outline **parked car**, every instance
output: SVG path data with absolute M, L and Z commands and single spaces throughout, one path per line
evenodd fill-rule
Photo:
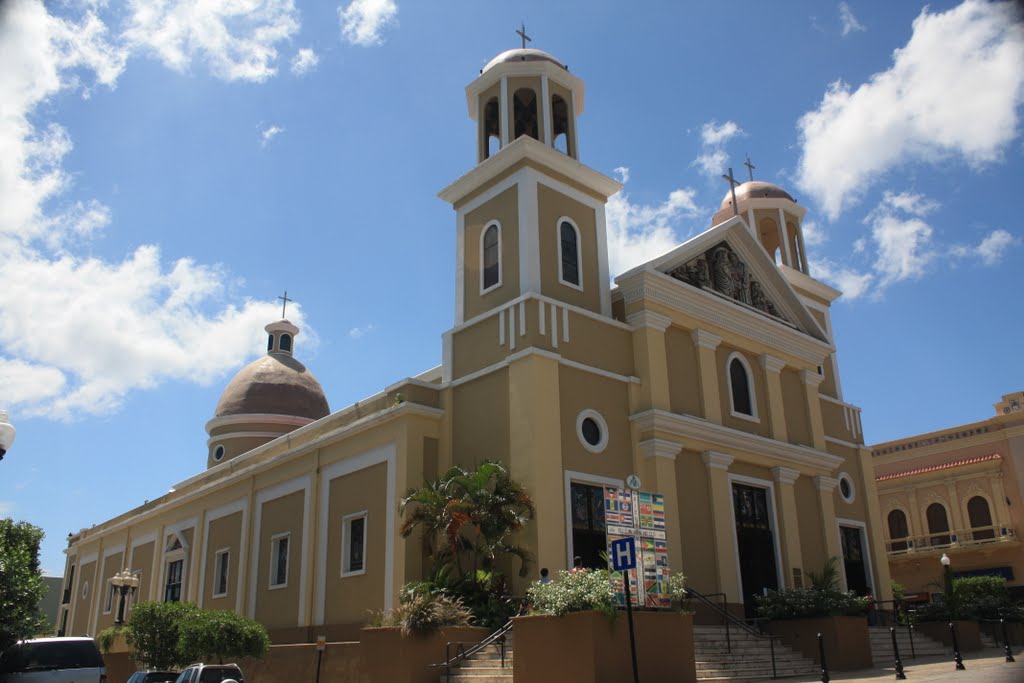
M 179 672 L 156 671 L 139 671 L 132 674 L 125 683 L 173 683 L 179 675 Z
M 178 676 L 175 683 L 221 683 L 228 680 L 233 680 L 239 683 L 244 683 L 243 675 L 238 664 L 197 664 L 186 667 Z
M 20 641 L 0 654 L 0 683 L 106 683 L 107 678 L 103 659 L 93 638 L 61 637 Z

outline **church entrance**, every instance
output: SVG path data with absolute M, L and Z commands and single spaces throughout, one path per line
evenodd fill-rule
M 601 553 L 607 552 L 606 526 L 604 511 L 604 487 L 577 483 L 573 482 L 570 488 L 570 498 L 572 533 L 572 555 L 581 557 L 584 567 L 595 569 L 607 568 L 607 562 L 602 560 Z
M 853 591 L 856 595 L 863 596 L 869 593 L 867 577 L 867 564 L 865 560 L 863 531 L 860 527 L 846 526 L 840 525 L 840 532 L 844 567 L 848 591 Z
M 756 596 L 770 590 L 778 590 L 778 580 L 775 544 L 767 489 L 733 482 L 733 491 L 737 546 L 739 559 L 740 577 L 745 613 L 748 618 L 756 616 Z

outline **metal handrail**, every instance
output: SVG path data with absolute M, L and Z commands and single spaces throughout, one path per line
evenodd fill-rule
M 687 597 L 694 598 L 723 617 L 726 622 L 727 638 L 727 645 L 731 653 L 731 642 L 729 642 L 729 624 L 735 625 L 748 634 L 759 639 L 767 639 L 770 644 L 772 675 L 773 680 L 777 678 L 777 672 L 774 643 L 781 637 L 761 633 L 745 622 L 713 602 L 706 596 L 694 589 L 688 587 L 683 589 Z
M 445 675 L 450 675 L 452 666 L 461 662 L 490 645 L 498 645 L 501 657 L 501 667 L 505 668 L 505 657 L 506 653 L 505 646 L 508 632 L 514 627 L 511 619 L 499 629 L 481 641 L 450 641 L 446 643 L 446 656 L 444 662 L 429 665 L 433 667 L 445 667 Z M 452 656 L 453 647 L 456 653 Z M 465 645 L 470 645 L 469 649 Z

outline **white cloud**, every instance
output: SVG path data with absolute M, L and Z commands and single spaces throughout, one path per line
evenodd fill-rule
M 902 218 L 893 214 L 883 213 L 878 215 L 872 220 L 871 235 L 877 250 L 877 259 L 875 268 L 882 276 L 879 286 L 884 287 L 895 282 L 921 277 L 936 255 L 931 245 L 933 231 L 930 225 L 918 218 Z
M 988 234 L 977 246 L 956 245 L 950 250 L 953 255 L 959 257 L 975 257 L 980 259 L 984 265 L 993 266 L 1001 262 L 1007 250 L 1020 244 L 1021 240 L 1005 230 L 997 229 Z
M 0 357 L 0 386 L 3 386 L 5 395 L 19 397 L 20 401 L 33 403 L 52 398 L 58 395 L 65 389 L 66 379 L 63 373 L 55 367 L 38 365 L 25 362 L 21 360 L 10 360 Z
M 193 61 L 204 61 L 215 76 L 228 81 L 245 80 L 260 82 L 276 74 L 277 44 L 290 39 L 298 32 L 300 24 L 294 0 L 181 0 L 172 3 L 165 0 L 129 0 L 130 15 L 123 37 L 132 48 L 152 52 L 167 66 L 178 71 L 185 71 Z
M 348 43 L 360 46 L 369 46 L 378 45 L 384 42 L 380 32 L 387 26 L 395 22 L 398 10 L 395 0 L 353 0 L 347 7 L 339 9 L 342 37 Z
M 720 125 L 715 120 L 703 124 L 701 131 L 702 151 L 691 164 L 699 169 L 705 175 L 714 177 L 724 173 L 728 165 L 728 157 L 723 147 L 728 141 L 745 132 L 733 121 L 729 120 Z
M 272 139 L 284 131 L 284 129 L 275 125 L 272 125 L 261 131 L 261 146 L 266 147 Z
M 606 206 L 608 246 L 611 276 L 614 276 L 664 253 L 677 246 L 681 242 L 675 228 L 681 219 L 697 215 L 699 211 L 694 202 L 695 191 L 689 188 L 681 188 L 672 191 L 666 200 L 656 205 L 633 204 L 624 190 L 617 193 L 610 198 Z M 615 170 L 624 184 L 629 176 L 629 168 L 621 167 Z
M 349 330 L 349 336 L 354 339 L 359 339 L 374 331 L 377 327 L 371 323 L 366 325 L 358 327 L 354 327 Z
M 844 37 L 853 32 L 861 32 L 866 31 L 866 27 L 858 21 L 848 3 L 844 2 L 840 2 L 839 7 L 839 12 L 842 29 L 840 34 Z
M 804 242 L 807 247 L 815 247 L 824 244 L 827 240 L 827 236 L 819 227 L 816 221 L 807 220 L 801 224 L 801 228 L 804 238 Z
M 14 509 L 14 503 L 7 501 L 0 501 L 0 518 L 10 516 Z
M 302 75 L 316 68 L 319 62 L 319 58 L 312 48 L 300 48 L 292 60 L 291 65 L 291 72 L 296 75 Z
M 810 271 L 814 278 L 833 283 L 843 294 L 845 300 L 854 300 L 859 298 L 869 291 L 869 287 L 876 277 L 871 272 L 861 272 L 845 266 L 841 266 L 826 258 L 818 257 L 811 257 L 810 262 Z
M 970 0 L 946 12 L 933 14 L 926 7 L 913 23 L 913 35 L 905 47 L 895 50 L 891 69 L 875 75 L 855 89 L 839 80 L 831 84 L 818 108 L 805 114 L 799 122 L 802 150 L 796 184 L 814 197 L 832 220 L 861 199 L 868 188 L 893 167 L 912 161 L 934 162 L 958 156 L 973 167 L 996 161 L 1018 132 L 1018 108 L 1024 98 L 1024 25 L 1015 20 L 1013 3 L 993 3 Z

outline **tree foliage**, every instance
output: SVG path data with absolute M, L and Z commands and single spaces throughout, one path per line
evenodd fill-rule
M 38 607 L 45 592 L 39 562 L 39 548 L 44 535 L 41 529 L 26 522 L 15 523 L 12 519 L 0 519 L 0 652 L 18 640 L 34 636 L 46 628 L 46 619 Z
M 167 670 L 179 668 L 190 663 L 180 646 L 183 625 L 197 609 L 192 603 L 164 602 L 141 602 L 133 606 L 131 614 L 126 626 L 127 634 L 127 643 L 135 649 L 134 660 L 148 669 Z

